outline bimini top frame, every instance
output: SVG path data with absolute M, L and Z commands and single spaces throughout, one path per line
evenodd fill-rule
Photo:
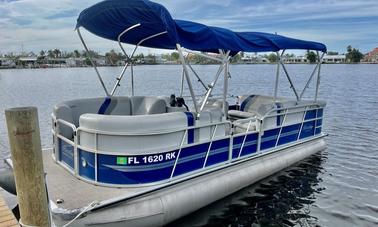
M 139 46 L 167 49 L 177 49 L 183 66 L 183 75 L 187 82 L 197 116 L 204 109 L 204 102 L 198 106 L 189 76 L 189 68 L 206 89 L 205 101 L 209 98 L 216 82 L 223 70 L 225 76 L 223 93 L 224 101 L 227 94 L 228 78 L 229 73 L 228 67 L 229 57 L 241 51 L 248 52 L 254 52 L 271 51 L 276 52 L 278 57 L 275 89 L 274 96 L 277 97 L 279 70 L 281 66 L 298 101 L 301 99 L 313 77 L 318 72 L 315 101 L 317 97 L 320 77 L 321 60 L 326 50 L 326 46 L 320 43 L 295 39 L 273 34 L 254 32 L 235 32 L 223 28 L 208 26 L 193 22 L 173 19 L 169 13 L 162 5 L 146 0 L 107 0 L 96 4 L 86 9 L 80 13 L 77 23 L 77 31 L 86 51 L 89 51 L 80 33 L 80 27 L 84 27 L 89 31 L 98 36 L 117 41 L 127 60 L 111 92 L 107 90 L 94 60 L 89 56 L 96 73 L 107 96 L 113 96 L 128 67 L 131 66 L 132 95 L 134 92 L 132 58 Z M 300 94 L 295 87 L 283 62 L 283 52 L 288 49 L 304 49 L 317 51 L 318 64 L 311 75 L 305 87 Z M 208 87 L 204 84 L 185 58 L 183 52 L 193 53 L 203 55 L 196 51 L 217 53 L 221 57 L 204 56 L 222 63 L 214 80 Z M 129 57 L 121 43 L 132 44 L 136 46 Z M 319 51 L 324 53 L 320 56 Z

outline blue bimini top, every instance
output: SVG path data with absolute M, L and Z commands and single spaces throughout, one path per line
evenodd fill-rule
M 136 45 L 142 40 L 148 37 L 164 32 L 166 33 L 145 41 L 140 46 L 155 48 L 166 49 L 176 49 L 176 43 L 190 50 L 209 52 L 218 52 L 219 49 L 236 53 L 240 51 L 249 52 L 276 51 L 286 49 L 305 49 L 316 50 L 326 52 L 326 45 L 319 43 L 289 38 L 274 34 L 254 32 L 236 32 L 226 29 L 183 20 L 174 20 L 168 11 L 164 6 L 147 0 L 107 0 L 98 3 L 88 8 L 81 12 L 77 21 L 77 28 L 82 26 L 95 35 L 108 39 L 117 41 L 120 34 L 133 25 L 140 24 L 140 25 L 130 30 L 120 38 L 120 42 Z
M 146 41 L 142 46 L 154 48 L 171 49 L 175 49 L 178 40 L 175 25 L 175 23 L 170 14 L 162 5 L 146 0 L 107 0 L 98 3 L 88 8 L 81 12 L 77 20 L 76 28 L 82 26 L 95 35 L 108 39 L 117 41 L 120 34 L 126 29 L 136 24 L 140 23 L 141 25 L 129 31 L 121 37 L 121 42 L 136 45 L 142 40 L 150 36 L 166 31 L 167 33 Z

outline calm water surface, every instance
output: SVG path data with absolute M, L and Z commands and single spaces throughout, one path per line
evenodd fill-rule
M 273 176 L 206 207 L 172 224 L 174 226 L 378 226 L 378 65 L 322 65 L 322 82 L 320 90 L 320 99 L 327 101 L 323 131 L 330 133 L 327 138 L 328 148 L 323 152 L 315 155 Z M 9 152 L 5 122 L 4 109 L 19 106 L 37 106 L 39 110 L 39 117 L 43 147 L 47 148 L 51 147 L 51 121 L 50 116 L 53 106 L 59 102 L 75 98 L 104 96 L 92 68 L 61 68 L 63 69 L 0 70 L 0 158 L 8 156 Z M 172 93 L 179 94 L 180 66 L 137 66 L 135 69 L 136 95 L 168 95 Z M 231 70 L 232 76 L 229 89 L 231 95 L 246 94 L 272 94 L 275 65 L 232 65 Z M 309 65 L 289 65 L 288 69 L 292 74 L 297 89 L 302 88 L 313 66 Z M 110 88 L 121 68 L 101 68 L 106 83 Z M 213 77 L 216 66 L 196 66 L 205 82 L 209 82 Z M 280 96 L 293 96 L 286 79 L 282 74 L 280 82 Z M 130 78 L 125 78 L 119 91 L 119 95 L 130 95 Z M 197 93 L 205 93 L 197 82 L 193 80 Z M 308 89 L 308 97 L 314 94 L 314 82 Z M 0 162 L 0 168 L 4 168 L 4 164 Z M 221 93 L 220 89 L 214 93 Z

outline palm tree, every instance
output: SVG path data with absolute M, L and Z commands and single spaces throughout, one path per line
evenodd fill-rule
M 49 58 L 53 58 L 54 57 L 54 53 L 53 50 L 48 50 L 48 56 Z
M 74 50 L 74 56 L 75 58 L 79 58 L 81 55 L 79 51 L 78 50 Z
M 53 51 L 55 58 L 56 58 L 60 57 L 61 53 L 62 52 L 58 49 L 54 49 Z

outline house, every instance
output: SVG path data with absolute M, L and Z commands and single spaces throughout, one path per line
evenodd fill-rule
M 5 58 L 0 58 L 0 68 L 12 68 L 16 67 L 16 64 L 14 60 L 13 59 Z
M 86 59 L 82 57 L 78 58 L 70 57 L 72 58 L 69 58 L 65 59 L 66 65 L 69 67 L 83 67 L 85 65 L 86 61 Z
M 289 57 L 284 57 L 283 60 L 284 63 L 290 63 L 288 64 L 293 63 L 291 64 L 296 63 L 307 63 L 308 60 L 307 59 L 305 56 L 291 56 Z
M 365 62 L 374 63 L 378 63 L 378 47 L 374 49 L 367 54 L 365 56 L 364 60 Z
M 23 66 L 24 67 L 35 67 L 37 64 L 37 58 L 36 56 L 33 56 L 29 57 L 21 57 L 18 59 L 19 65 Z
M 345 63 L 346 61 L 346 55 L 327 55 L 323 57 L 323 63 Z

